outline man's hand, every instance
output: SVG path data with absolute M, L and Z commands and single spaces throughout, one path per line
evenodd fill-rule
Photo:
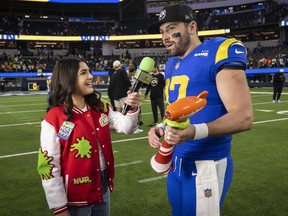
M 166 126 L 165 133 L 165 140 L 168 144 L 173 145 L 178 145 L 190 139 L 193 139 L 195 135 L 195 128 L 192 124 L 188 124 L 190 125 L 185 129 L 179 129 L 173 128 L 169 126 Z

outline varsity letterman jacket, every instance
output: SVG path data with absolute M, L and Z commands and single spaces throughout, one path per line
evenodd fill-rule
M 64 105 L 52 108 L 46 115 L 41 124 L 41 146 L 39 150 L 38 167 L 38 171 L 42 179 L 42 183 L 45 193 L 49 208 L 54 210 L 54 214 L 60 213 L 67 209 L 67 205 L 76 206 L 83 206 L 93 204 L 101 204 L 103 200 L 99 154 L 99 146 L 100 146 L 105 159 L 108 176 L 109 189 L 113 191 L 114 165 L 114 160 L 110 134 L 110 129 L 114 129 L 118 132 L 127 134 L 137 130 L 137 125 L 138 111 L 125 116 L 118 112 L 114 112 L 108 104 L 103 105 L 106 111 L 102 112 L 98 112 L 91 108 L 87 103 L 87 111 L 83 111 L 75 107 L 73 109 L 74 116 L 70 122 L 64 120 L 68 118 L 64 113 Z

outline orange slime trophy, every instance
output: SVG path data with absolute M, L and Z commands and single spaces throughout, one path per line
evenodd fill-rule
M 188 127 L 190 123 L 189 117 L 193 115 L 199 111 L 204 108 L 207 103 L 206 96 L 207 98 L 208 92 L 204 91 L 197 96 L 189 96 L 178 100 L 169 105 L 166 109 L 165 114 L 165 118 L 164 124 L 176 128 L 184 129 Z M 150 162 L 153 169 L 157 172 L 163 174 L 167 174 L 172 168 L 172 156 L 174 149 L 175 145 L 169 145 L 164 139 L 162 144 L 157 154 L 152 157 Z

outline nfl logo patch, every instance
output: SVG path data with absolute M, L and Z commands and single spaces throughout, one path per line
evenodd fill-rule
M 208 198 L 212 196 L 212 189 L 208 189 L 204 190 L 204 197 Z
M 175 66 L 176 71 L 179 67 L 180 65 L 179 61 Z

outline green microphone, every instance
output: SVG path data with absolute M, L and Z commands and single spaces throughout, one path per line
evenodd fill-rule
M 149 74 L 152 70 L 155 64 L 155 62 L 152 58 L 148 57 L 144 57 L 141 62 L 139 66 L 139 69 L 137 69 L 134 76 L 135 80 L 134 84 L 132 88 L 131 92 L 138 92 L 140 88 L 142 83 L 144 83 L 147 85 L 149 85 L 153 77 L 153 76 Z M 125 104 L 123 109 L 122 112 L 123 115 L 126 115 L 127 113 L 131 108 L 131 106 L 126 104 Z

